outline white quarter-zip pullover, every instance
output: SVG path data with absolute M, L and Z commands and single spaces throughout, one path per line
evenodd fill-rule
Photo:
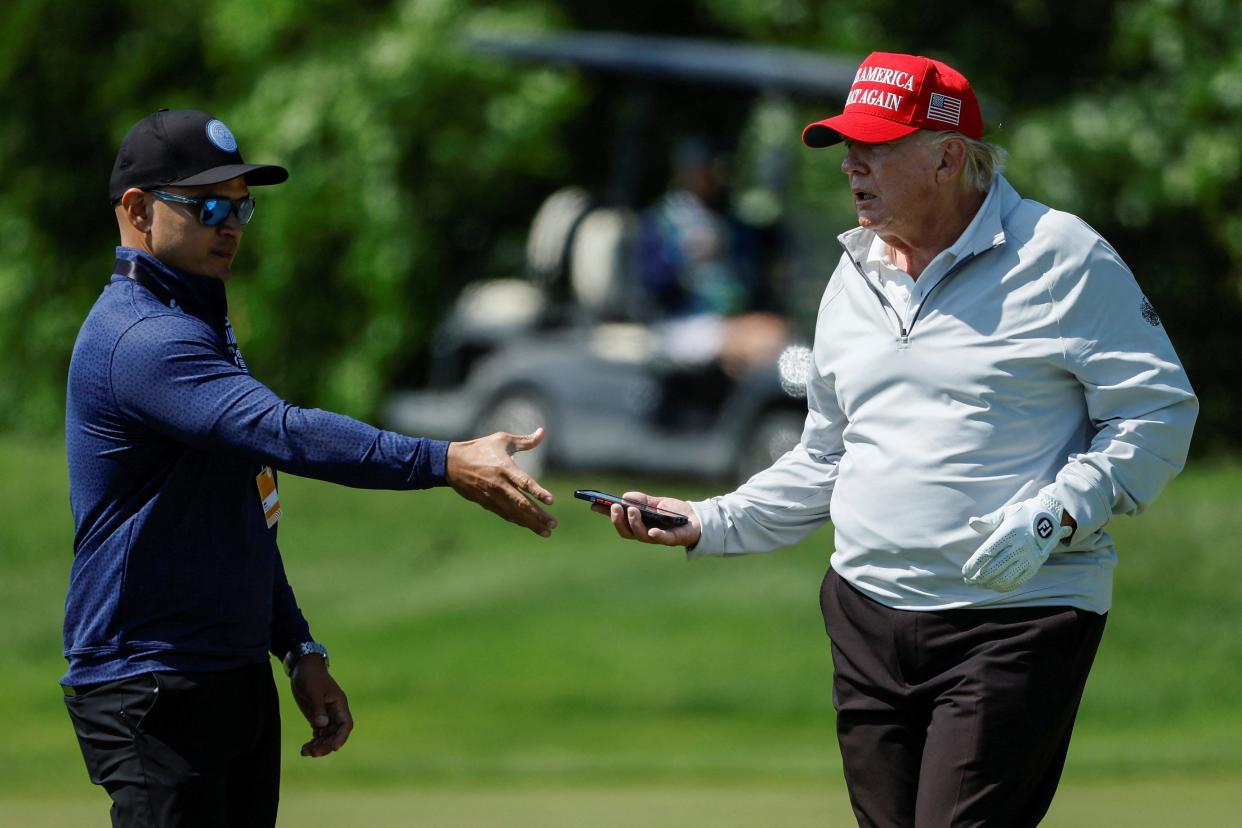
M 1066 605 L 1101 613 L 1109 609 L 1115 549 L 1104 527 L 1113 515 L 1140 513 L 1183 466 L 1199 404 L 1155 311 L 1116 252 L 1082 220 L 1021 197 L 998 175 L 983 205 L 962 235 L 917 281 L 907 309 L 899 312 L 863 268 L 876 235 L 861 227 L 840 236 L 844 251 L 821 300 L 808 385 L 808 414 L 800 444 L 730 495 L 693 503 L 703 534 L 690 557 L 766 551 L 795 543 L 831 517 L 836 533 L 831 565 L 847 582 L 881 603 L 897 609 Z M 963 583 L 960 568 L 984 540 L 967 526 L 969 518 L 1032 496 L 1048 484 L 1079 525 L 1074 535 L 1024 586 L 1007 594 Z

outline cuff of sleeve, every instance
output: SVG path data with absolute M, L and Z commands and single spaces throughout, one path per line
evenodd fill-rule
M 312 636 L 307 623 L 304 618 L 299 617 L 296 622 L 283 629 L 279 635 L 273 635 L 270 651 L 273 656 L 282 661 L 293 647 L 302 642 L 314 640 Z
M 725 521 L 720 509 L 713 498 L 712 500 L 689 503 L 698 518 L 701 529 L 701 537 L 696 545 L 687 549 L 686 554 L 688 561 L 706 557 L 722 556 L 725 533 Z
M 450 441 L 426 440 L 426 449 L 427 465 L 426 473 L 435 481 L 436 485 L 446 485 L 447 453 Z
M 1063 507 L 1074 519 L 1077 524 L 1074 539 L 1084 538 L 1100 530 L 1111 519 L 1111 509 L 1109 501 L 1102 493 L 1108 484 L 1098 472 L 1088 466 L 1071 465 L 1063 469 L 1050 489 L 1052 493 L 1061 503 Z

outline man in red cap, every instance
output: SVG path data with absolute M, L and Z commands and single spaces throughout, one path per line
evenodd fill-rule
M 851 801 L 860 825 L 1036 825 L 1047 811 L 1059 780 L 1078 706 L 1111 603 L 1111 574 L 1117 555 L 1105 525 L 1115 515 L 1141 512 L 1183 465 L 1199 405 L 1154 309 L 1115 250 L 1081 220 L 1019 196 L 1000 173 L 1004 151 L 984 141 L 979 104 L 966 78 L 944 63 L 919 56 L 872 53 L 859 69 L 842 113 L 807 126 L 802 137 L 811 148 L 846 144 L 842 170 L 849 179 L 860 226 L 839 236 L 844 251 L 822 297 L 807 385 L 808 413 L 800 445 L 731 494 L 694 503 L 630 491 L 624 497 L 690 517 L 676 530 L 646 527 L 637 509 L 611 506 L 611 519 L 621 537 L 687 548 L 690 557 L 766 551 L 796 542 L 831 518 L 836 544 L 821 590 L 821 607 L 832 647 L 838 734 Z

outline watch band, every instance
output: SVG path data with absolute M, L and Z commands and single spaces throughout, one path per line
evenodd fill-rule
M 291 675 L 295 664 L 304 656 L 310 654 L 317 654 L 323 657 L 325 666 L 328 666 L 329 660 L 327 648 L 323 645 L 313 640 L 296 644 L 286 655 L 283 660 L 284 669 L 287 675 Z

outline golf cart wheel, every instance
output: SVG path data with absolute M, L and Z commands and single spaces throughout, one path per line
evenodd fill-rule
M 756 473 L 767 468 L 799 442 L 804 424 L 805 412 L 789 408 L 778 408 L 766 411 L 758 417 L 748 434 L 739 456 L 736 471 L 739 480 L 744 481 Z
M 541 426 L 547 427 L 549 419 L 548 406 L 536 393 L 528 391 L 514 391 L 500 396 L 484 410 L 475 432 L 480 436 L 502 431 L 517 435 L 529 434 Z M 533 449 L 514 454 L 515 463 L 537 479 L 544 473 L 547 463 L 547 441 Z

